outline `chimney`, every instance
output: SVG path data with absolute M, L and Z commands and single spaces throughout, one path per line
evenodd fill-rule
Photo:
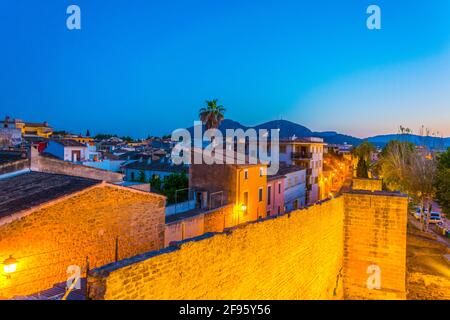
M 30 170 L 33 171 L 39 171 L 39 156 L 40 158 L 39 152 L 37 148 L 37 146 L 34 146 L 32 145 L 29 150 L 30 154 Z

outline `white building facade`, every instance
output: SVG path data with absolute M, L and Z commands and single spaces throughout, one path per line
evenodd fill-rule
M 306 204 L 310 204 L 314 203 L 320 199 L 320 189 L 319 182 L 323 172 L 323 156 L 325 144 L 321 138 L 295 138 L 287 140 L 280 140 L 280 163 L 284 163 L 289 166 L 294 165 L 302 167 L 306 169 Z
M 284 194 L 285 212 L 289 212 L 300 209 L 306 206 L 306 170 L 299 167 L 291 166 L 289 167 L 281 168 L 279 173 L 285 176 L 284 187 Z
M 48 144 L 45 150 L 45 152 L 54 156 L 62 160 L 70 162 L 80 162 L 86 160 L 87 150 L 87 146 L 76 141 L 72 140 L 49 140 Z

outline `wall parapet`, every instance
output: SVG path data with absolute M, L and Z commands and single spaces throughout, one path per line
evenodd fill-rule
M 354 190 L 344 194 L 345 206 L 345 212 L 344 231 L 345 235 L 344 260 L 344 298 L 349 299 L 406 299 L 406 234 L 408 199 L 406 195 L 391 192 L 359 190 Z
M 27 159 L 22 159 L 12 162 L 8 162 L 4 164 L 0 165 L 0 175 L 2 175 L 26 169 L 29 169 L 30 165 L 30 161 Z
M 123 174 L 96 168 L 73 163 L 40 155 L 36 149 L 31 148 L 30 170 L 46 173 L 59 174 L 82 177 L 97 180 L 114 183 L 123 181 Z
M 219 233 L 206 233 L 199 237 L 175 243 L 166 249 L 141 255 L 91 271 L 88 284 L 92 288 L 90 298 L 95 299 L 338 299 L 343 297 L 343 286 L 341 277 L 343 250 L 343 197 L 274 218 L 259 220 L 228 228 Z
M 205 211 L 199 210 L 195 210 L 182 214 L 173 215 L 168 218 L 166 215 L 165 238 L 165 246 L 169 246 L 173 242 L 180 241 L 191 238 L 194 238 L 205 233 L 214 232 L 221 232 L 226 228 L 235 225 L 233 217 L 234 211 L 234 205 L 229 204 L 221 207 Z
M 355 190 L 377 191 L 382 191 L 383 189 L 383 180 L 381 179 L 370 179 L 358 178 L 354 178 L 352 184 L 352 189 Z
M 147 253 L 91 271 L 88 284 L 92 289 L 90 299 L 237 299 L 405 299 L 407 197 L 398 193 L 389 193 L 381 191 L 353 190 L 334 198 L 285 215 L 263 219 L 221 229 L 221 232 L 207 232 L 199 237 L 172 243 L 170 247 L 154 252 Z M 367 272 L 375 264 L 381 268 L 381 288 L 367 287 L 368 279 L 373 275 Z

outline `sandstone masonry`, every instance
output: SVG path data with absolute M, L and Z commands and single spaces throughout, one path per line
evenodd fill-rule
M 17 270 L 10 279 L 0 277 L 0 296 L 7 297 L 30 294 L 50 288 L 57 283 L 64 282 L 68 279 L 67 268 L 71 265 L 80 266 L 83 278 L 86 271 L 86 258 L 88 257 L 92 269 L 115 261 L 116 249 L 116 239 L 118 239 L 118 258 L 123 259 L 145 252 L 164 248 L 164 197 L 103 183 L 99 185 L 17 214 L 13 217 L 5 217 L 0 225 L 0 262 L 12 254 L 18 260 Z
M 246 224 L 226 230 L 221 233 L 210 233 L 178 244 L 160 251 L 147 253 L 93 270 L 89 279 L 90 299 L 391 299 L 405 299 L 406 224 L 407 208 L 407 198 L 399 194 L 392 194 L 379 191 L 356 190 L 330 200 L 286 215 Z M 367 286 L 367 280 L 371 275 L 367 269 L 375 264 L 381 269 L 381 288 L 374 289 Z M 216 232 L 221 229 L 219 223 Z M 369 184 L 369 189 L 375 188 Z

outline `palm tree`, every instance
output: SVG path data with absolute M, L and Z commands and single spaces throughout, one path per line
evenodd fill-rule
M 200 109 L 199 114 L 200 119 L 205 125 L 206 129 L 218 128 L 220 124 L 224 119 L 224 113 L 226 110 L 224 106 L 217 104 L 218 99 L 214 99 L 212 100 L 206 100 L 205 102 L 207 106 Z

